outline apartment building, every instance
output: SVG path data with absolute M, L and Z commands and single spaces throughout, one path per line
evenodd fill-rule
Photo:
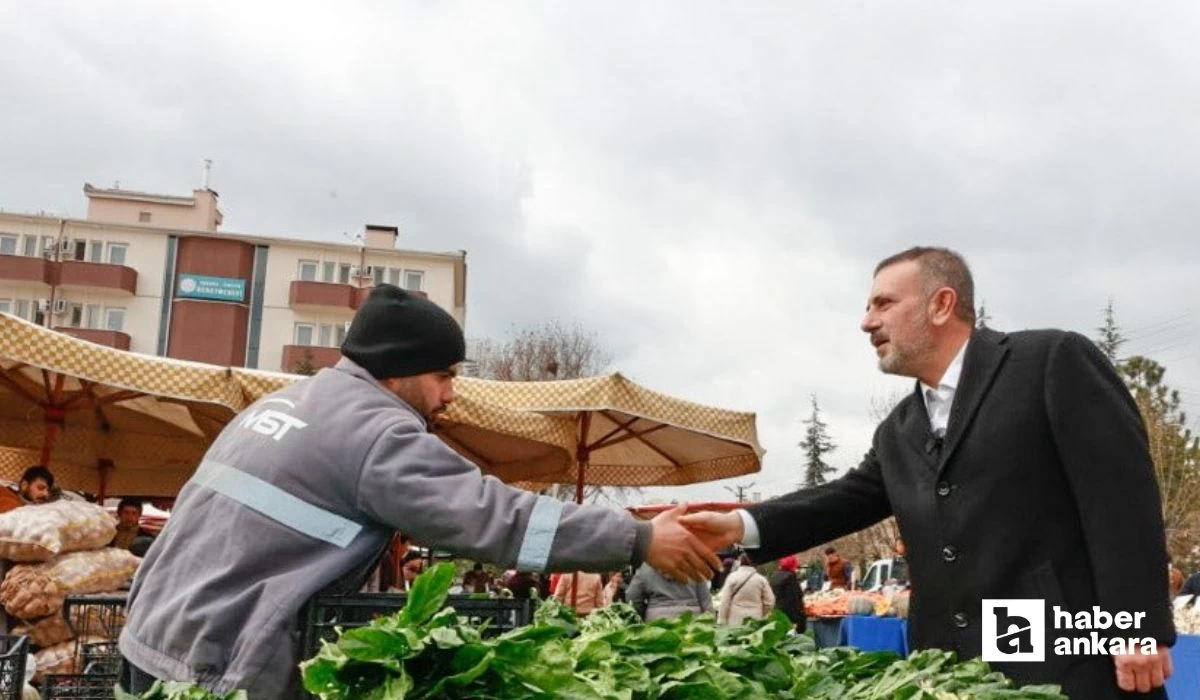
M 287 371 L 333 365 L 340 356 L 338 349 L 354 312 L 374 285 L 386 282 L 422 293 L 452 314 L 466 328 L 466 252 L 435 253 L 401 249 L 397 227 L 366 225 L 356 244 L 223 232 L 217 193 L 206 187 L 184 197 L 83 186 L 88 205 L 86 219 L 0 212 L 0 310 L 93 342 L 126 350 L 225 365 Z

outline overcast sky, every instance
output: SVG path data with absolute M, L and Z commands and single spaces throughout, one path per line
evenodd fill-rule
M 161 3 L 0 2 L 0 208 L 85 215 L 82 183 L 184 194 L 199 185 L 202 159 L 211 157 L 227 230 L 337 240 L 367 223 L 398 224 L 404 248 L 469 251 L 468 336 L 495 336 L 554 317 L 596 330 L 615 357 L 612 367 L 653 388 L 724 407 L 754 411 L 768 456 L 754 491 L 781 493 L 799 479 L 801 422 L 815 393 L 838 444 L 833 464 L 848 468 L 866 451 L 874 423 L 871 406 L 910 388 L 910 381 L 881 376 L 859 325 L 875 261 L 914 244 L 949 245 L 967 256 L 994 327 L 1006 330 L 1053 326 L 1093 333 L 1110 294 L 1133 353 L 1148 353 L 1168 365 L 1167 377 L 1200 415 L 1200 256 L 1200 7 L 1194 3 L 889 1 L 804 3 L 646 2 Z M 678 491 L 686 498 L 728 498 L 721 483 Z

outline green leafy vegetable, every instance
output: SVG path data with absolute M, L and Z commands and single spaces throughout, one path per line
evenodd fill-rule
M 1010 681 L 978 659 L 959 663 L 952 653 L 933 650 L 918 652 L 904 660 L 890 653 L 834 649 L 816 650 L 809 638 L 792 634 L 788 620 L 780 613 L 733 628 L 718 628 L 710 614 L 642 623 L 631 607 L 621 604 L 598 610 L 582 620 L 554 599 L 540 605 L 532 625 L 487 638 L 482 627 L 470 625 L 444 606 L 454 573 L 452 565 L 437 565 L 417 579 L 405 610 L 344 633 L 301 666 L 306 689 L 326 700 L 457 698 L 498 698 L 600 700 L 714 700 L 763 698 L 834 700 L 1066 700 L 1056 686 L 1013 687 Z

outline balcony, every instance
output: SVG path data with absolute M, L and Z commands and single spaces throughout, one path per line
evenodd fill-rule
M 0 280 L 31 282 L 36 282 L 50 286 L 58 286 L 120 290 L 132 295 L 136 293 L 137 273 L 133 268 L 117 265 L 76 261 L 56 262 L 39 257 L 27 256 L 0 255 Z
M 289 306 L 293 308 L 330 308 L 344 310 L 355 310 L 369 293 L 370 288 L 360 288 L 344 284 L 297 280 L 290 283 L 289 294 Z
M 82 287 L 120 290 L 132 295 L 136 294 L 137 282 L 137 271 L 129 267 L 118 265 L 78 261 L 62 261 L 60 266 L 58 285 L 65 287 Z
M 0 279 L 11 281 L 36 282 L 49 285 L 54 284 L 56 263 L 40 257 L 32 257 L 9 255 L 0 255 Z
M 292 345 L 287 345 L 283 347 L 280 372 L 294 373 L 297 368 L 306 364 L 311 364 L 314 370 L 333 366 L 343 357 L 339 348 L 331 347 Z
M 373 287 L 356 287 L 351 285 L 334 283 L 296 280 L 290 283 L 289 298 L 289 306 L 294 309 L 322 309 L 357 310 L 370 293 Z M 409 292 L 428 299 L 427 293 L 420 291 Z
M 55 331 L 97 344 L 126 351 L 130 350 L 130 336 L 123 332 L 99 329 L 76 328 L 70 327 L 54 327 Z

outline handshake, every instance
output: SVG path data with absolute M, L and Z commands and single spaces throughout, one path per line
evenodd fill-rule
M 681 582 L 707 580 L 722 569 L 721 561 L 715 553 L 743 540 L 744 528 L 741 517 L 737 512 L 719 513 L 707 511 L 687 514 L 687 506 L 682 504 L 656 516 L 652 521 L 653 533 L 645 561 L 666 576 Z

